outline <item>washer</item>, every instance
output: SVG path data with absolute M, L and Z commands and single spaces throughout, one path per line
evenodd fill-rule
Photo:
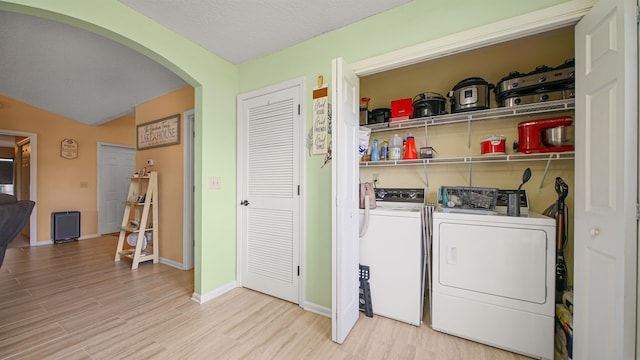
M 435 211 L 433 217 L 432 295 L 431 300 L 433 329 L 529 356 L 546 359 L 554 359 L 555 266 L 555 220 L 533 212 L 517 217 L 503 215 L 481 215 Z
M 368 228 L 364 236 L 360 238 L 360 264 L 370 266 L 369 281 L 374 315 L 379 315 L 418 326 L 421 326 L 424 294 L 424 254 L 422 216 L 422 209 L 424 205 L 424 189 L 376 189 L 377 208 L 370 211 Z M 364 210 L 361 210 L 361 224 L 363 224 Z

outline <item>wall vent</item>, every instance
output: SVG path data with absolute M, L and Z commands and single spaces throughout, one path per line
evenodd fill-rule
M 52 213 L 52 232 L 51 230 L 53 243 L 76 240 L 80 237 L 80 211 L 67 211 L 65 212 L 56 212 Z

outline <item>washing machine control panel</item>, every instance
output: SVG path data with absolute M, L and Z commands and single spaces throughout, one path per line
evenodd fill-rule
M 376 197 L 376 201 L 381 202 L 404 202 L 419 203 L 424 204 L 425 198 L 425 193 L 424 189 L 412 188 L 376 188 L 375 191 Z

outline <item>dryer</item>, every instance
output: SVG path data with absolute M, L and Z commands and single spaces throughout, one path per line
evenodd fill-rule
M 555 267 L 555 220 L 536 213 L 515 217 L 502 214 L 484 215 L 436 211 L 433 215 L 433 226 L 432 293 L 431 300 L 433 329 L 529 356 L 546 359 L 554 359 Z

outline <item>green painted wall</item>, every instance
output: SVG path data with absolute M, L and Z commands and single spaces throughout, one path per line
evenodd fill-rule
M 127 45 L 154 59 L 179 75 L 196 89 L 196 246 L 195 291 L 203 295 L 235 279 L 236 223 L 235 209 L 236 205 L 236 95 L 303 76 L 307 79 L 307 129 L 311 118 L 311 92 L 318 75 L 324 75 L 326 83 L 330 83 L 332 58 L 343 57 L 348 62 L 353 62 L 515 16 L 562 3 L 568 0 L 487 0 L 483 1 L 469 0 L 448 1 L 418 0 L 264 57 L 235 66 L 210 53 L 121 4 L 118 0 L 0 0 L 0 10 L 15 11 L 48 18 L 90 30 Z M 331 305 L 331 242 L 330 171 L 330 166 L 321 167 L 323 159 L 320 155 L 307 158 L 307 218 L 306 301 L 327 307 Z M 206 187 L 208 177 L 221 176 L 223 189 L 210 192 Z
M 311 126 L 311 94 L 318 75 L 323 75 L 331 90 L 331 60 L 340 56 L 350 63 L 445 36 L 565 2 L 560 0 L 524 1 L 502 0 L 488 0 L 484 1 L 468 0 L 451 1 L 415 0 L 410 3 L 264 57 L 238 65 L 238 91 L 243 93 L 302 76 L 306 77 L 307 129 Z M 307 156 L 306 193 L 307 198 L 306 267 L 306 300 L 327 307 L 331 307 L 331 199 L 328 195 L 331 191 L 331 166 L 321 167 L 324 159 L 322 155 Z
M 237 70 L 236 66 L 209 52 L 115 0 L 12 0 L 0 2 L 0 10 L 13 11 L 55 20 L 92 31 L 137 50 L 160 63 L 187 81 L 195 90 L 196 137 L 195 142 L 196 194 L 195 203 L 195 293 L 204 294 L 235 280 L 236 274 L 236 226 L 235 208 L 236 188 L 236 120 Z M 206 186 L 208 177 L 216 175 L 221 177 L 223 190 L 212 191 Z

